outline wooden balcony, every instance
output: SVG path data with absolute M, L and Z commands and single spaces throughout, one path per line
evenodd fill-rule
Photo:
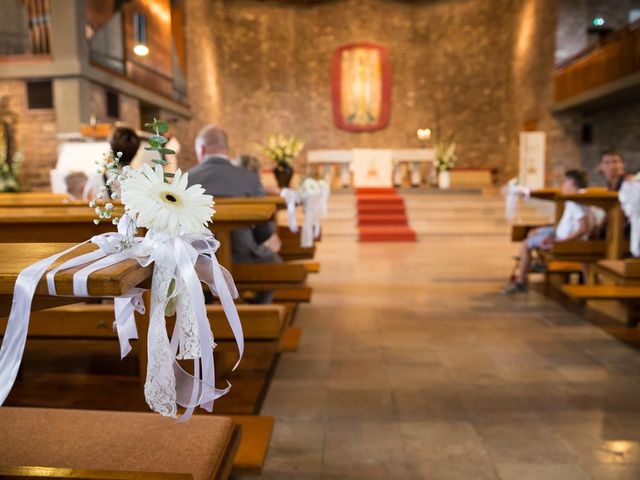
M 617 31 L 557 67 L 555 75 L 555 110 L 560 111 L 575 108 L 600 106 L 615 101 L 619 101 L 634 96 L 640 96 L 640 22 L 635 22 L 621 30 Z

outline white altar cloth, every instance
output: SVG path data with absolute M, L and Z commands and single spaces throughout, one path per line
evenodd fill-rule
M 341 183 L 343 187 L 349 186 L 351 182 L 350 178 L 353 173 L 353 187 L 387 187 L 400 183 L 400 163 L 409 163 L 411 171 L 411 185 L 418 186 L 421 182 L 421 164 L 426 163 L 432 163 L 435 159 L 435 150 L 431 148 L 421 149 L 362 149 L 340 150 L 310 150 L 307 154 L 307 161 L 309 165 L 323 165 L 325 179 L 331 183 L 331 165 L 340 165 L 340 173 Z

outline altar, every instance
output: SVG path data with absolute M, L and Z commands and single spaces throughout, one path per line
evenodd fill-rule
M 419 186 L 422 182 L 422 166 L 426 163 L 432 165 L 435 159 L 435 150 L 426 148 L 420 149 L 370 149 L 332 150 L 310 150 L 307 154 L 307 161 L 310 168 L 320 168 L 323 176 L 330 184 L 332 180 L 334 167 L 338 167 L 341 186 L 346 188 L 351 185 L 356 188 L 365 187 L 387 187 L 398 186 L 402 184 L 402 164 L 408 164 L 411 186 Z

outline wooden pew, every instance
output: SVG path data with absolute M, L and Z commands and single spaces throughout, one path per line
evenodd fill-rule
M 0 317 L 5 317 L 9 314 L 15 281 L 19 273 L 29 265 L 41 259 L 69 248 L 73 244 L 6 244 L 4 249 L 0 249 Z M 142 284 L 151 277 L 152 267 L 141 267 L 136 260 L 129 260 L 93 273 L 89 276 L 89 293 L 93 296 L 113 297 L 122 295 L 134 287 Z M 49 297 L 45 279 L 38 284 L 32 305 L 32 312 L 36 312 L 54 307 L 81 302 L 85 299 L 73 297 Z M 69 269 L 58 273 L 55 278 L 56 289 L 60 295 L 72 295 L 72 276 L 76 269 Z M 112 308 L 109 320 L 104 319 L 96 325 L 94 323 L 94 329 L 104 336 L 107 330 L 104 324 L 108 327 L 112 321 Z M 246 437 L 248 451 L 244 458 L 255 458 L 260 453 L 252 451 L 252 444 L 261 442 L 248 436 Z M 88 244 L 77 249 L 62 259 L 67 259 L 95 249 L 94 245 Z M 32 328 L 38 328 L 38 318 L 39 313 L 35 313 Z M 262 466 L 244 464 L 243 469 L 256 469 Z M 42 311 L 42 316 L 50 315 L 49 320 L 54 321 L 57 313 L 49 314 Z M 71 328 L 78 323 L 70 321 L 64 323 L 65 328 Z M 259 336 L 269 336 L 262 325 L 262 333 L 255 333 Z M 44 327 L 45 332 L 55 333 L 48 325 Z M 221 336 L 224 336 L 224 326 L 219 326 Z M 60 323 L 70 316 L 58 317 Z M 251 418 L 245 418 L 245 422 L 251 425 Z M 264 426 L 259 431 L 264 439 Z M 92 305 L 96 308 L 102 308 L 104 305 Z M 4 407 L 0 409 L 0 414 L 7 409 Z M 53 465 L 40 464 L 49 467 Z
M 22 192 L 8 193 L 0 192 L 0 207 L 29 207 L 27 206 L 37 207 L 60 206 L 69 203 L 71 200 L 67 194 L 56 194 L 48 192 Z
M 31 207 L 10 207 L 0 208 L 0 243 L 37 242 L 41 243 L 60 242 L 82 242 L 98 234 L 115 231 L 115 227 L 108 221 L 97 225 L 92 222 L 95 217 L 94 211 L 86 206 L 66 206 L 45 208 Z M 230 234 L 231 230 L 273 220 L 275 212 L 275 206 L 267 204 L 262 205 L 256 204 L 241 205 L 237 203 L 217 206 L 211 229 L 222 244 L 217 255 L 220 263 L 228 268 L 231 264 L 231 247 Z M 141 228 L 138 235 L 144 234 Z
M 639 320 L 638 309 L 640 302 L 640 259 L 628 259 L 626 260 L 601 260 L 594 266 L 595 274 L 592 278 L 593 282 L 578 289 L 574 288 L 566 289 L 565 293 L 575 300 L 586 302 L 587 308 L 604 314 L 629 326 L 637 326 Z
M 17 478 L 29 478 L 26 473 L 35 474 L 33 470 L 14 468 L 22 466 L 38 466 L 108 473 L 109 476 L 83 476 L 74 478 L 124 478 L 117 473 L 124 470 L 131 479 L 152 478 L 180 479 L 189 477 L 194 480 L 217 479 L 223 480 L 229 477 L 241 434 L 239 426 L 230 418 L 211 416 L 196 416 L 183 426 L 177 426 L 174 420 L 148 413 L 118 412 L 77 410 L 3 407 L 0 411 L 0 428 L 3 437 L 0 467 L 5 479 L 7 474 L 23 475 Z M 130 475 L 138 471 L 138 477 Z

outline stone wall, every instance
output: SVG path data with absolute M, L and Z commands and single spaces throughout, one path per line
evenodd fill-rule
M 255 144 L 274 132 L 295 133 L 308 141 L 308 148 L 417 147 L 416 128 L 438 128 L 442 134 L 455 134 L 461 166 L 499 167 L 504 178 L 514 175 L 517 169 L 517 137 L 523 122 L 531 117 L 540 118 L 550 99 L 549 83 L 553 65 L 553 41 L 555 25 L 555 2 L 550 0 L 455 0 L 432 2 L 407 2 L 388 0 L 354 0 L 303 2 L 262 2 L 246 0 L 189 0 L 187 11 L 189 97 L 193 108 L 193 120 L 187 142 L 189 146 L 199 126 L 210 121 L 228 129 L 235 154 L 253 151 Z M 331 61 L 334 50 L 342 45 L 363 41 L 385 45 L 389 48 L 393 82 L 391 121 L 386 129 L 369 133 L 352 133 L 337 129 L 333 124 L 331 101 Z M 527 45 L 532 40 L 543 42 L 541 55 L 536 45 Z M 529 32 L 522 36 L 521 27 L 526 24 Z M 182 155 L 186 163 L 194 160 Z M 533 85 L 539 81 L 544 83 L 538 88 Z
M 603 150 L 613 147 L 619 149 L 626 159 L 628 171 L 636 171 L 640 166 L 640 101 L 623 104 L 614 104 L 596 111 L 586 112 L 575 111 L 558 113 L 553 117 L 549 128 L 551 151 L 551 164 L 555 174 L 555 180 L 566 168 L 583 167 L 589 174 L 591 184 L 602 185 L 602 180 L 597 172 L 597 164 Z M 628 22 L 630 9 L 640 9 L 640 0 L 564 0 L 558 3 L 556 41 L 556 61 L 563 61 L 587 47 L 596 38 L 587 34 L 587 29 L 595 16 L 600 15 L 605 18 L 607 26 L 618 30 Z M 591 140 L 583 138 L 583 127 L 591 128 Z
M 49 170 L 54 168 L 57 158 L 56 117 L 53 109 L 41 110 L 29 110 L 27 101 L 26 82 L 17 80 L 0 81 L 0 97 L 8 96 L 10 109 L 17 114 L 16 137 L 17 149 L 23 153 L 24 159 L 20 174 L 21 188 L 26 189 L 40 190 L 49 188 Z

